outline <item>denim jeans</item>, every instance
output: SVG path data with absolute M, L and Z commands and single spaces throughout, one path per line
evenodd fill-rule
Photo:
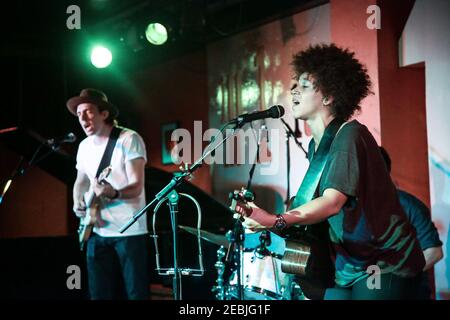
M 149 248 L 148 235 L 129 236 L 121 237 L 103 237 L 94 233 L 88 241 L 87 246 L 87 260 L 88 278 L 90 298 L 94 300 L 117 299 L 142 300 L 149 299 L 149 287 L 148 250 Z

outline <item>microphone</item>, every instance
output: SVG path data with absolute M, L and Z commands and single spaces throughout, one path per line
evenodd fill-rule
M 77 138 L 75 134 L 71 132 L 67 134 L 66 135 L 50 139 L 46 140 L 47 144 L 53 147 L 60 144 L 65 143 L 71 143 L 75 142 Z
M 231 119 L 231 123 L 237 123 L 241 125 L 250 122 L 261 119 L 270 118 L 279 118 L 283 116 L 285 111 L 284 112 L 284 108 L 280 105 L 276 105 L 264 111 L 255 112 L 251 113 L 243 114 L 232 120 Z

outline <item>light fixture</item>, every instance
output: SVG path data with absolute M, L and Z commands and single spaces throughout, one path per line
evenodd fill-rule
M 101 46 L 96 46 L 91 52 L 91 63 L 97 68 L 104 68 L 110 65 L 110 64 L 112 60 L 112 54 L 110 50 L 105 47 Z
M 164 44 L 167 40 L 168 38 L 168 34 L 167 30 L 165 26 L 159 23 L 149 23 L 147 27 L 145 32 L 146 38 L 150 43 L 156 45 L 160 45 Z

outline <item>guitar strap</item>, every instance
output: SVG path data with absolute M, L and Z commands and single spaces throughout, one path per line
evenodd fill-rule
M 114 126 L 110 134 L 108 142 L 101 160 L 96 174 L 96 178 L 98 178 L 102 171 L 110 164 L 115 145 L 122 130 L 122 129 L 116 126 Z
M 303 180 L 294 200 L 291 205 L 290 209 L 295 208 L 312 200 L 315 195 L 325 166 L 327 162 L 330 148 L 334 138 L 344 122 L 341 119 L 334 118 L 326 128 L 317 150 L 314 154 L 310 155 L 310 164 Z M 311 143 L 313 144 L 310 150 L 314 151 L 314 139 Z

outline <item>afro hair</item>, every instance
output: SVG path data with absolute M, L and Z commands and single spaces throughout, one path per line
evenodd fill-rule
M 326 97 L 332 97 L 333 101 L 331 108 L 332 114 L 337 118 L 348 120 L 355 112 L 361 110 L 360 101 L 370 93 L 371 81 L 367 73 L 367 69 L 354 57 L 354 53 L 346 49 L 340 48 L 333 44 L 321 44 L 312 46 L 294 55 L 292 64 L 294 68 L 297 78 L 302 74 L 306 73 L 312 76 L 314 80 L 314 86 Z

